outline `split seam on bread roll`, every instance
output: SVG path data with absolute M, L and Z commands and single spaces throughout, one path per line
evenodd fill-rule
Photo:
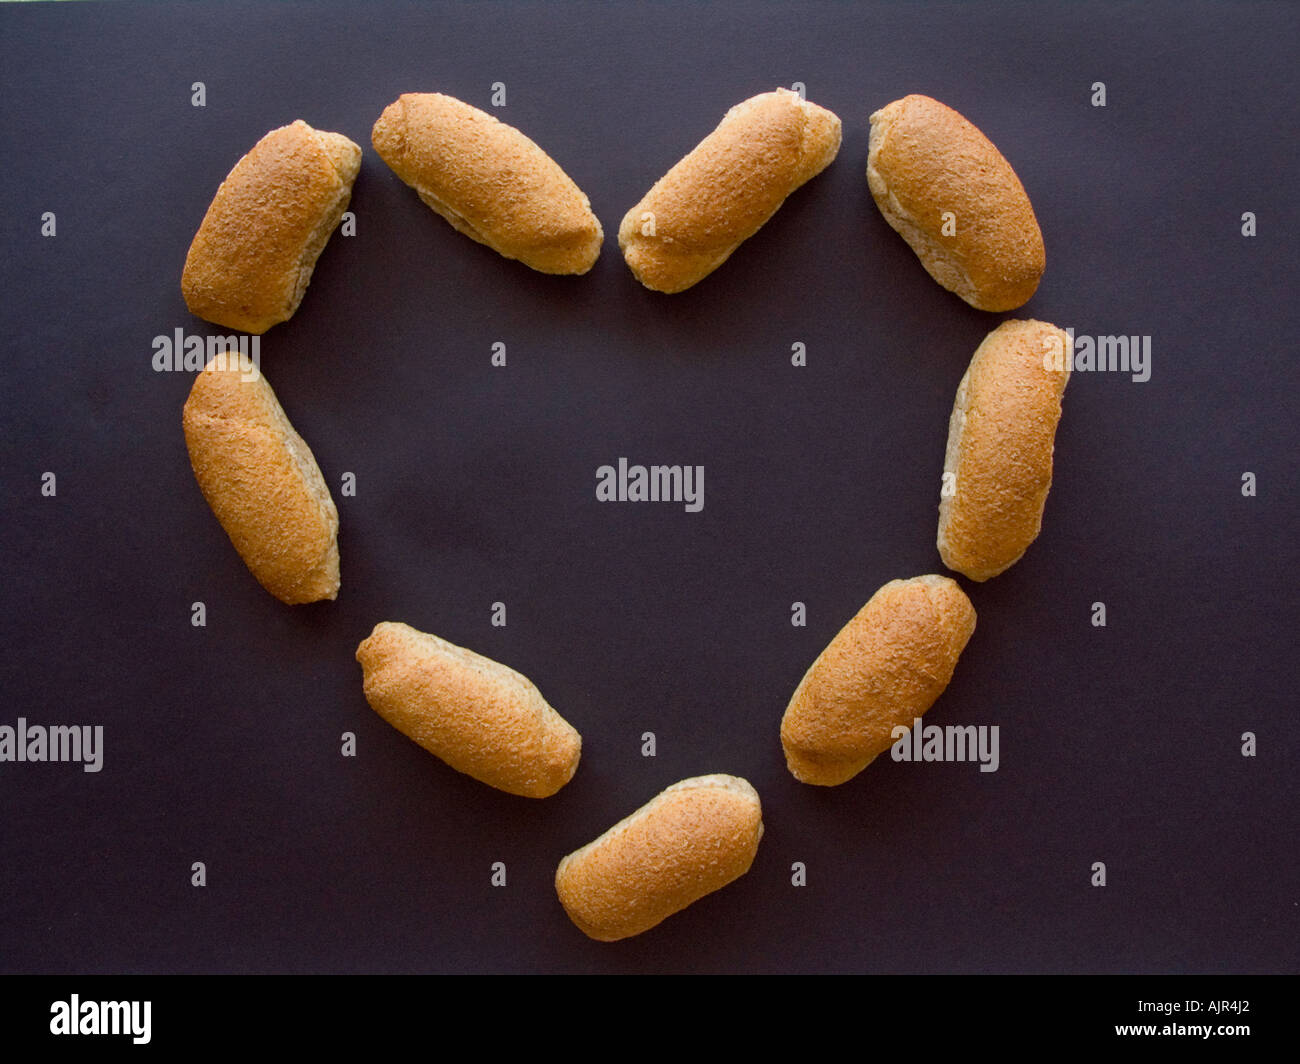
M 201 318 L 230 328 L 258 334 L 291 317 L 299 306 L 324 246 L 345 212 L 361 162 L 361 148 L 342 134 L 319 131 L 299 120 L 266 134 L 234 167 L 219 188 L 188 251 L 181 284 L 188 310 Z
M 767 222 L 792 192 L 831 164 L 841 144 L 841 122 L 834 113 L 808 102 L 790 90 L 780 89 L 750 98 L 730 109 L 716 129 L 662 177 L 624 217 L 619 230 L 619 243 L 629 267 L 644 287 L 667 293 L 681 292 L 706 277 Z
M 381 622 L 357 648 L 356 659 L 363 668 L 365 698 L 374 710 L 394 727 L 455 769 L 504 792 L 541 799 L 559 791 L 574 776 L 581 753 L 581 736 L 543 697 L 531 681 L 509 667 L 440 638 L 397 622 Z
M 722 773 L 685 779 L 667 788 L 651 801 L 560 862 L 555 879 L 557 894 L 570 919 L 589 937 L 602 941 L 614 941 L 641 933 L 745 874 L 752 865 L 763 830 L 759 796 L 745 779 Z
M 1013 320 L 1003 323 L 982 341 L 959 385 L 951 415 L 944 467 L 944 488 L 941 495 L 937 545 L 945 565 L 979 582 L 996 576 L 1018 561 L 1039 533 L 1053 472 L 1054 439 L 1061 414 L 1061 403 L 1070 373 L 1070 338 L 1063 330 L 1046 322 Z
M 443 93 L 404 94 L 386 108 L 372 129 L 372 144 L 380 156 L 401 180 L 415 189 L 426 204 L 459 231 L 503 255 L 548 274 L 584 274 L 590 269 L 598 257 L 604 234 L 587 197 L 556 162 L 522 132 L 487 113 Z
M 959 657 L 974 631 L 977 616 L 969 599 L 953 579 L 937 575 L 926 575 L 906 580 L 895 580 L 883 585 L 831 641 L 807 671 L 790 700 L 781 723 L 781 740 L 790 772 L 803 783 L 826 786 L 840 785 L 855 776 L 893 744 L 895 726 L 912 727 L 914 719 L 923 715 L 948 686 Z
M 872 114 L 867 177 L 872 196 L 889 225 L 904 237 L 933 279 L 977 309 L 1005 312 L 1025 304 L 1035 292 L 1045 266 L 1043 238 L 1027 194 L 1011 166 L 985 135 L 958 112 L 924 95 L 909 95 Z
M 249 570 L 267 590 L 288 605 L 336 598 L 340 583 L 336 507 L 310 449 L 290 424 L 271 387 L 260 371 L 249 378 L 237 359 L 218 353 L 197 376 L 183 409 L 183 427 L 191 464 L 200 489 Z

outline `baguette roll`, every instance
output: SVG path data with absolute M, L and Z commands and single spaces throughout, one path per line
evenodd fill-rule
M 510 259 L 516 259 L 537 271 L 550 274 L 584 274 L 590 269 L 598 257 L 604 234 L 586 196 L 557 163 L 522 132 L 490 115 L 446 94 L 404 94 L 384 110 L 372 129 L 372 143 L 377 153 L 401 180 L 415 189 L 425 204 L 448 221 L 455 229 Z
M 781 739 L 790 772 L 803 783 L 825 786 L 840 785 L 855 776 L 896 741 L 892 731 L 899 725 L 911 728 L 915 718 L 922 716 L 946 689 L 960 655 L 975 629 L 976 617 L 972 603 L 954 580 L 936 574 L 895 581 L 883 585 L 827 646 L 810 667 L 791 698 L 781 723 Z
M 941 494 L 937 546 L 945 566 L 981 582 L 996 576 L 1018 561 L 1039 533 L 1053 470 L 1054 440 L 1070 370 L 1070 338 L 1063 330 L 1045 322 L 1012 320 L 1003 323 L 982 341 L 959 385 L 951 417 L 942 479 L 953 488 Z
M 639 934 L 745 874 L 752 865 L 763 830 L 759 796 L 748 782 L 736 776 L 716 774 L 691 778 L 676 783 L 590 843 L 565 857 L 558 865 L 555 882 L 560 902 L 575 925 L 592 939 L 609 942 Z
M 982 132 L 954 110 L 924 95 L 909 95 L 872 114 L 867 177 L 872 196 L 889 225 L 904 237 L 933 279 L 977 309 L 1003 312 L 1023 305 L 1035 292 L 1046 264 L 1042 236 L 1028 196 L 1011 166 Z
M 346 209 L 361 162 L 361 148 L 341 134 L 316 130 L 300 120 L 267 133 L 236 165 L 218 189 L 187 254 L 180 287 L 189 311 L 205 320 L 248 333 L 260 334 L 291 317 L 299 306 L 321 252 Z
M 665 293 L 681 292 L 706 277 L 767 222 L 792 192 L 827 167 L 839 152 L 842 125 L 835 113 L 801 99 L 797 93 L 780 89 L 753 97 L 731 108 L 716 129 L 662 177 L 624 217 L 619 230 L 619 244 L 629 268 L 645 287 Z
M 218 353 L 197 376 L 182 411 L 183 428 L 192 468 L 202 493 L 250 571 L 266 590 L 288 605 L 335 599 L 340 585 L 337 509 L 310 449 L 290 424 L 267 380 L 260 372 L 247 380 L 236 359 Z
M 357 648 L 356 659 L 362 666 L 365 697 L 372 708 L 390 724 L 456 770 L 502 791 L 542 799 L 559 791 L 574 775 L 581 754 L 581 735 L 550 706 L 530 680 L 504 665 L 402 623 L 381 622 Z

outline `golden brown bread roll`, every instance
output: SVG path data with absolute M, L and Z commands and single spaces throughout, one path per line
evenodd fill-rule
M 1054 438 L 1061 413 L 1061 402 L 1070 372 L 1070 338 L 1064 331 L 1046 322 L 1012 320 L 1003 323 L 981 343 L 959 385 L 951 417 L 944 467 L 937 545 L 945 565 L 977 581 L 985 581 L 1014 565 L 1037 536 L 1052 479 Z
M 505 792 L 540 799 L 558 792 L 575 774 L 581 751 L 581 735 L 550 706 L 530 680 L 502 664 L 401 623 L 381 622 L 357 648 L 356 658 L 363 668 L 365 698 L 373 709 L 389 723 L 456 770 Z
M 191 464 L 202 493 L 252 574 L 269 591 L 288 605 L 336 598 L 340 583 L 336 507 L 310 449 L 290 424 L 266 378 L 259 373 L 247 380 L 236 356 L 216 355 L 196 378 L 183 409 L 183 427 Z
M 781 739 L 790 772 L 802 782 L 825 786 L 840 785 L 853 777 L 894 743 L 893 729 L 900 724 L 909 727 L 933 705 L 950 681 L 958 659 L 975 628 L 976 614 L 969 599 L 953 579 L 934 574 L 894 581 L 883 585 L 827 646 L 806 673 L 791 699 L 781 723 Z
M 373 127 L 372 144 L 380 156 L 402 181 L 416 189 L 422 200 L 458 230 L 508 258 L 516 259 L 545 274 L 582 274 L 590 270 L 598 256 L 604 234 L 586 196 L 553 159 L 519 130 L 472 106 L 445 94 L 404 94 L 386 108 Z
M 687 779 L 671 786 L 638 810 L 560 862 L 555 879 L 557 894 L 568 915 L 585 934 L 600 941 L 614 941 L 642 933 L 710 893 L 734 881 L 749 870 L 763 832 L 760 800 L 750 783 L 737 776 L 714 774 Z
M 724 263 L 740 244 L 759 230 L 792 192 L 828 166 L 841 147 L 841 122 L 834 113 L 808 102 L 790 90 L 780 89 L 750 98 L 730 109 L 717 128 L 652 187 L 642 200 L 625 215 L 619 228 L 619 243 L 629 267 L 644 287 L 673 294 L 693 285 Z
M 299 306 L 322 250 L 346 209 L 361 160 L 361 148 L 341 134 L 315 130 L 301 120 L 267 133 L 236 165 L 219 188 L 190 247 L 182 276 L 182 293 L 190 311 L 201 318 L 233 329 L 258 334 L 291 317 Z
M 933 279 L 979 310 L 1002 311 L 1022 306 L 1034 294 L 1045 266 L 1043 239 L 1030 202 L 1013 168 L 981 131 L 954 110 L 924 95 L 909 95 L 872 114 L 867 175 L 872 196 L 888 223 L 904 237 Z

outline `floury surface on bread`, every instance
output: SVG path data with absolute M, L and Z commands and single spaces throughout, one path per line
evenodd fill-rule
M 886 583 L 839 632 L 813 663 L 794 692 L 781 723 L 781 739 L 789 770 L 799 781 L 820 786 L 836 786 L 853 778 L 893 744 L 895 726 L 910 726 L 934 704 L 949 684 L 958 659 L 974 631 L 977 618 L 971 601 L 952 578 L 932 574 Z
M 1070 371 L 1070 337 L 1056 325 L 1034 320 L 1009 320 L 990 333 L 980 345 L 960 383 L 951 414 L 943 480 L 953 486 L 941 496 L 937 546 L 945 565 L 977 581 L 985 581 L 1003 572 L 1020 559 L 1039 533 L 1053 474 L 1054 441 Z
M 337 509 L 310 449 L 290 424 L 269 383 L 260 372 L 250 378 L 236 360 L 218 353 L 196 377 L 181 417 L 192 468 L 202 493 L 250 571 L 266 589 L 286 604 L 298 604 L 336 598 L 340 586 Z
M 461 233 L 538 271 L 551 274 L 583 274 L 590 270 L 598 257 L 604 234 L 586 196 L 558 164 L 521 131 L 458 99 L 439 93 L 406 93 L 386 108 L 372 129 L 372 143 L 377 153 L 401 180 L 415 189 L 423 201 Z
M 532 682 L 511 668 L 436 636 L 397 622 L 381 622 L 357 648 L 356 658 L 363 668 L 365 698 L 374 710 L 390 724 L 456 770 L 507 793 L 536 798 L 548 797 L 562 788 L 574 776 L 581 753 L 581 735 L 544 699 Z
M 751 866 L 763 833 L 761 804 L 756 790 L 744 779 L 723 773 L 685 779 L 665 789 L 654 799 L 560 862 L 555 876 L 557 895 L 573 923 L 588 936 L 599 941 L 615 941 L 641 933 L 745 874 Z
M 662 177 L 624 217 L 619 230 L 619 245 L 632 272 L 645 287 L 668 294 L 684 291 L 714 271 L 745 241 L 767 222 L 792 192 L 827 167 L 837 155 L 841 141 L 841 120 L 832 112 L 802 99 L 797 93 L 780 89 L 753 97 L 731 108 L 716 129 Z
M 259 334 L 293 316 L 301 302 L 321 252 L 346 209 L 362 158 L 359 146 L 341 134 L 319 131 L 300 120 L 267 133 L 234 167 L 219 188 L 188 251 L 182 278 L 182 294 L 191 313 L 228 328 Z
M 1043 237 L 1028 197 L 1013 168 L 982 132 L 958 112 L 925 95 L 909 95 L 872 114 L 867 175 L 870 191 L 885 220 L 906 240 L 934 280 L 979 310 L 998 311 L 1013 310 L 1031 299 L 1045 267 Z

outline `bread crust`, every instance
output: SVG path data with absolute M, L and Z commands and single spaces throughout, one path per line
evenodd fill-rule
M 455 769 L 504 792 L 542 799 L 559 791 L 574 776 L 581 754 L 581 735 L 548 704 L 531 681 L 509 667 L 440 638 L 398 622 L 380 622 L 356 650 L 356 659 L 363 668 L 365 698 L 373 709 L 390 724 Z
M 347 207 L 361 160 L 361 148 L 342 134 L 318 131 L 300 120 L 269 132 L 238 162 L 220 186 L 189 248 L 182 277 L 182 294 L 190 311 L 204 320 L 256 335 L 291 317 L 300 304 L 321 252 Z
M 781 723 L 781 740 L 790 772 L 803 783 L 825 786 L 840 785 L 855 776 L 896 741 L 891 732 L 897 725 L 912 727 L 914 719 L 923 715 L 947 687 L 959 657 L 975 629 L 976 615 L 969 598 L 952 578 L 932 574 L 884 584 L 836 636 L 811 665 L 791 698 Z
M 456 98 L 437 93 L 404 94 L 386 108 L 372 129 L 372 144 L 385 163 L 433 209 L 459 231 L 505 256 L 547 274 L 583 274 L 590 270 L 598 256 L 604 235 L 587 197 L 557 163 L 521 131 Z
M 590 843 L 560 860 L 555 879 L 557 894 L 570 919 L 588 936 L 599 941 L 615 941 L 647 931 L 694 902 L 734 881 L 750 869 L 763 833 L 760 797 L 745 779 L 722 773 L 685 779 L 673 785 Z
M 839 152 L 842 122 L 833 112 L 804 100 L 792 91 L 780 89 L 752 97 L 730 109 L 717 128 L 651 188 L 637 205 L 626 213 L 619 228 L 619 245 L 632 272 L 645 287 L 668 294 L 686 290 L 715 270 L 771 217 L 793 191 L 827 167 Z M 654 233 L 647 232 L 646 214 L 653 215 Z
M 1062 370 L 1045 368 L 1044 356 L 1070 352 L 1068 334 L 1054 325 L 1036 320 L 1009 320 L 990 333 L 979 346 L 958 388 L 950 420 L 944 470 L 955 489 L 950 495 L 941 495 L 937 545 L 945 565 L 981 583 L 999 574 L 1018 561 L 1038 535 L 1053 475 L 1054 440 L 1070 370 L 1068 357 L 1062 359 Z
M 182 412 L 183 428 L 192 468 L 202 493 L 249 570 L 265 589 L 288 605 L 335 599 L 340 587 L 337 509 L 310 449 L 290 424 L 269 383 L 261 373 L 246 381 L 236 359 L 216 355 L 196 377 Z
M 925 95 L 909 95 L 872 114 L 867 177 L 872 196 L 888 223 L 905 238 L 934 280 L 973 306 L 986 311 L 1007 311 L 1025 304 L 1035 292 L 1046 264 L 1042 235 L 1028 197 L 1015 171 L 988 138 L 958 112 Z M 943 212 L 953 212 L 955 232 L 945 235 Z

